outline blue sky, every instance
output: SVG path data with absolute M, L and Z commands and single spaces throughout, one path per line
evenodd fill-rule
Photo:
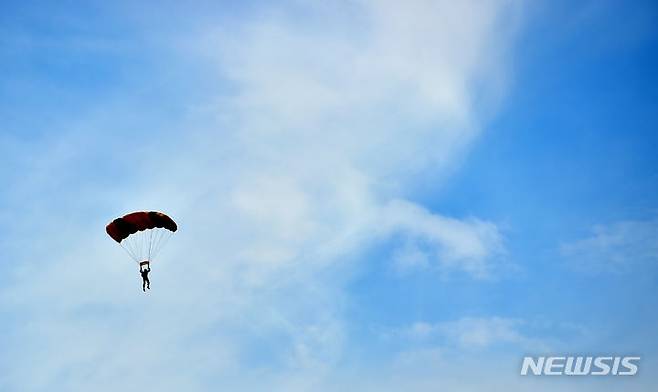
M 193 4 L 130 2 L 70 3 L 1 3 L 0 9 L 0 180 L 0 348 L 0 389 L 10 391 L 144 390 L 347 391 L 617 390 L 648 391 L 656 384 L 658 281 L 658 175 L 657 132 L 658 7 L 650 1 L 516 2 L 344 1 L 327 4 L 304 2 L 197 2 Z M 119 215 L 141 209 L 167 211 L 181 227 L 153 265 L 153 291 L 143 296 L 136 266 L 105 234 L 103 225 Z M 632 378 L 560 379 L 519 377 L 519 363 L 525 354 L 641 355 L 640 375 Z

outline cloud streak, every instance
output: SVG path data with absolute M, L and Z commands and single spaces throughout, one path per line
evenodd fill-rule
M 628 273 L 635 269 L 643 270 L 655 268 L 658 262 L 658 219 L 654 218 L 647 220 L 634 220 L 615 222 L 608 225 L 598 225 L 593 227 L 590 236 L 562 245 L 561 250 L 562 254 L 573 268 L 595 273 L 603 272 L 622 273 Z

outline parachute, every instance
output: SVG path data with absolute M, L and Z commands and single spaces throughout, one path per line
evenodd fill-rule
M 177 225 L 170 217 L 160 212 L 150 211 L 132 212 L 109 223 L 106 227 L 107 234 L 124 248 L 131 258 L 141 266 L 148 263 L 153 260 L 158 253 L 177 229 Z

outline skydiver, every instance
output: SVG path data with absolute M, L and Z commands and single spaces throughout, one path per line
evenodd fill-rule
M 143 282 L 143 290 L 145 293 L 145 291 L 147 287 L 150 291 L 150 282 L 148 277 L 148 273 L 151 271 L 150 266 L 145 269 L 140 269 L 140 274 L 142 278 Z

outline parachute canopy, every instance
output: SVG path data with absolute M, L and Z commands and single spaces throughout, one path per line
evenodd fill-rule
M 106 231 L 109 236 L 121 245 L 136 262 L 151 261 L 173 233 L 177 230 L 177 224 L 169 217 L 163 213 L 151 211 L 142 211 L 140 212 L 134 212 L 114 220 L 106 226 Z

